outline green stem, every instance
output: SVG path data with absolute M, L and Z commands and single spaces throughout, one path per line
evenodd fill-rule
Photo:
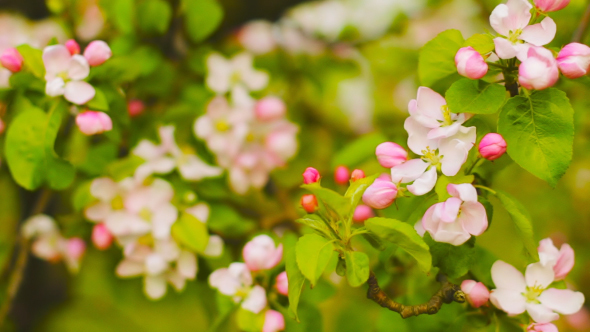
M 466 172 L 466 174 L 471 174 L 474 168 L 475 168 L 481 164 L 485 159 L 480 156 L 478 158 L 471 166 Z
M 497 195 L 497 192 L 494 190 L 488 187 L 481 185 L 474 185 L 474 187 L 486 190 L 487 191 L 488 191 L 494 195 Z

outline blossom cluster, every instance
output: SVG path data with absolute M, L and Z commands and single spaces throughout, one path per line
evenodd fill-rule
M 240 303 L 241 308 L 259 315 L 264 309 L 264 321 L 263 332 L 274 332 L 284 330 L 285 322 L 283 315 L 279 312 L 268 308 L 267 301 L 267 289 L 257 282 L 256 274 L 272 269 L 278 265 L 282 259 L 283 253 L 282 243 L 276 246 L 273 239 L 267 235 L 258 235 L 245 245 L 242 252 L 245 263 L 237 262 L 231 263 L 228 268 L 220 268 L 209 275 L 209 284 L 223 295 L 230 296 L 234 302 Z M 286 272 L 281 272 L 275 279 L 274 287 L 278 293 L 284 295 L 288 295 L 288 282 Z
M 298 146 L 296 138 L 298 127 L 286 119 L 286 107 L 283 101 L 275 96 L 268 96 L 256 101 L 250 95 L 250 91 L 260 91 L 268 84 L 268 74 L 254 69 L 252 56 L 247 53 L 241 53 L 228 60 L 217 54 L 210 55 L 207 60 L 208 72 L 206 83 L 209 88 L 218 94 L 209 102 L 205 114 L 198 118 L 193 126 L 195 135 L 206 142 L 207 146 L 216 156 L 217 164 L 228 171 L 230 184 L 234 191 L 244 195 L 251 187 L 259 189 L 267 183 L 271 170 L 284 165 L 287 160 L 295 155 Z M 224 95 L 230 93 L 230 100 Z

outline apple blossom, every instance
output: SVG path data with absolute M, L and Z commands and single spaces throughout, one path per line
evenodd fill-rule
M 255 108 L 255 113 L 257 118 L 262 121 L 270 121 L 274 120 L 279 119 L 285 116 L 286 112 L 286 106 L 282 99 L 272 96 L 268 96 L 261 99 L 256 103 Z
M 532 5 L 526 0 L 508 0 L 506 4 L 500 4 L 493 10 L 490 16 L 490 25 L 502 36 L 494 38 L 495 49 L 496 53 L 500 59 L 509 59 L 522 54 L 526 54 L 530 45 L 539 46 L 545 45 L 552 41 L 556 33 L 556 23 L 549 17 L 545 17 L 540 23 L 529 25 L 531 14 Z
M 14 73 L 18 72 L 21 70 L 24 60 L 22 56 L 16 48 L 6 48 L 0 56 L 0 62 L 4 68 L 9 70 Z
M 337 184 L 347 184 L 350 178 L 350 173 L 349 169 L 346 166 L 342 165 L 337 167 L 334 174 L 334 178 Z
M 228 60 L 216 52 L 212 54 L 207 58 L 207 64 L 208 74 L 206 80 L 206 84 L 210 89 L 219 94 L 223 94 L 231 90 L 237 86 L 243 87 L 251 91 L 257 91 L 262 89 L 267 85 L 269 77 L 267 73 L 253 69 L 253 59 L 250 54 L 245 52 L 239 54 Z
M 43 51 L 42 59 L 45 66 L 46 94 L 53 97 L 64 95 L 65 99 L 75 104 L 84 104 L 94 98 L 95 94 L 94 88 L 88 83 L 82 80 L 89 76 L 90 69 L 88 62 L 84 56 L 77 54 L 71 55 L 68 49 L 62 45 L 53 45 L 46 47 Z
M 540 241 L 540 244 L 538 248 L 540 263 L 544 266 L 552 267 L 554 272 L 556 281 L 563 280 L 572 269 L 575 263 L 573 250 L 569 244 L 563 244 L 559 250 L 554 246 L 553 242 L 549 237 Z
M 314 183 L 319 181 L 320 177 L 320 173 L 316 169 L 312 167 L 307 167 L 303 174 L 304 182 L 304 184 L 309 184 Z
M 266 306 L 267 302 L 265 289 L 258 285 L 253 285 L 253 278 L 245 263 L 231 263 L 228 268 L 219 268 L 209 275 L 209 282 L 210 286 L 217 289 L 220 293 L 231 297 L 237 303 L 241 301 L 241 307 L 254 313 L 260 313 Z
M 237 35 L 237 39 L 245 49 L 257 55 L 269 53 L 276 47 L 276 42 L 272 32 L 273 27 L 270 22 L 262 20 L 257 20 L 248 23 L 241 28 Z
M 283 316 L 280 312 L 270 309 L 265 312 L 265 318 L 263 327 L 262 332 L 276 332 L 281 331 L 285 329 L 285 321 Z
M 526 331 L 529 332 L 558 332 L 557 328 L 554 324 L 550 323 L 533 323 L 528 326 Z
M 288 295 L 288 279 L 286 271 L 283 271 L 276 277 L 275 286 L 278 292 L 283 295 L 286 296 Z
M 393 203 L 397 196 L 398 190 L 397 186 L 393 182 L 384 180 L 378 178 L 367 188 L 363 194 L 362 199 L 363 202 L 370 207 L 377 209 L 383 209 L 387 207 Z
M 560 10 L 564 8 L 569 4 L 570 0 L 534 0 L 535 5 L 540 11 L 545 12 L 552 12 Z
M 373 211 L 369 206 L 362 204 L 361 204 L 356 207 L 354 212 L 353 215 L 353 221 L 357 222 L 361 222 L 365 221 L 365 220 L 375 216 L 374 212 Z
M 524 276 L 514 267 L 502 261 L 496 261 L 492 267 L 491 273 L 496 289 L 492 290 L 490 300 L 497 308 L 504 311 L 510 315 L 518 315 L 526 311 L 536 323 L 548 323 L 559 318 L 558 312 L 565 315 L 573 314 L 580 310 L 584 302 L 584 297 L 582 293 L 566 289 L 547 288 L 554 280 L 554 273 L 551 267 L 536 263 L 528 265 Z
M 303 195 L 301 198 L 301 205 L 307 213 L 312 213 L 316 211 L 318 207 L 318 202 L 315 196 L 316 195 L 308 194 L 307 195 Z
M 461 284 L 461 290 L 466 294 L 468 302 L 474 307 L 478 308 L 487 303 L 489 299 L 490 293 L 486 286 L 483 283 L 472 280 L 464 280 Z
M 559 68 L 563 75 L 569 78 L 573 79 L 581 77 L 587 74 L 590 67 L 590 48 L 586 45 L 578 43 L 570 43 L 563 47 L 560 51 L 556 60 Z
M 365 172 L 359 169 L 355 169 L 351 174 L 351 181 L 354 182 L 365 177 Z
M 519 55 L 519 58 L 522 62 L 519 67 L 518 75 L 519 73 L 518 81 L 524 88 L 540 90 L 553 86 L 557 81 L 559 77 L 559 72 L 557 63 L 551 51 L 542 47 L 530 47 L 526 53 L 526 55 Z
M 87 60 L 90 66 L 98 66 L 102 64 L 106 61 L 112 56 L 112 52 L 110 48 L 106 42 L 99 40 L 94 41 L 90 42 L 84 51 L 84 56 Z
M 143 113 L 143 112 L 145 108 L 144 102 L 138 99 L 133 99 L 128 101 L 128 112 L 131 117 L 135 117 L 138 116 Z
M 86 135 L 93 135 L 103 133 L 103 132 L 112 130 L 112 120 L 106 113 L 97 111 L 84 111 L 86 112 L 79 113 L 76 117 L 76 123 L 80 131 Z
M 451 197 L 444 202 L 436 203 L 428 209 L 422 219 L 422 224 L 424 229 L 429 232 L 433 239 L 437 242 L 449 243 L 456 246 L 460 245 L 466 242 L 472 235 L 477 236 L 481 235 L 488 228 L 488 223 L 486 211 L 483 205 L 477 201 L 477 193 L 475 187 L 467 182 L 463 184 L 447 184 L 447 190 Z
M 495 133 L 489 133 L 484 136 L 480 142 L 478 148 L 479 152 L 483 158 L 490 160 L 494 160 L 500 157 L 505 153 L 507 146 L 506 142 L 503 137 L 499 134 Z
M 485 61 L 481 54 L 474 49 L 470 46 L 459 49 L 455 56 L 455 64 L 460 75 L 464 76 L 471 79 L 479 79 L 485 76 L 488 70 L 488 65 Z
M 103 223 L 99 223 L 94 226 L 91 237 L 94 244 L 96 248 L 100 250 L 104 250 L 110 247 L 113 240 L 113 236 L 108 229 Z
M 248 242 L 244 247 L 242 252 L 245 263 L 249 270 L 254 272 L 256 271 L 272 269 L 274 267 L 281 261 L 283 253 L 283 247 L 281 243 L 276 247 L 273 239 L 267 235 L 259 235 Z
M 142 179 L 154 173 L 163 174 L 169 173 L 176 168 L 184 179 L 196 181 L 204 178 L 220 176 L 223 171 L 221 168 L 209 165 L 204 162 L 195 153 L 188 153 L 180 149 L 176 144 L 174 136 L 175 126 L 165 126 L 159 128 L 158 131 L 161 141 L 161 145 L 156 145 L 148 140 L 142 140 L 134 149 L 132 153 L 146 160 L 146 163 L 138 167 L 135 175 L 138 179 Z
M 408 154 L 406 150 L 397 143 L 389 142 L 385 142 L 378 145 L 375 153 L 380 164 L 382 166 L 386 168 L 391 168 L 400 164 L 408 160 Z
M 73 39 L 72 39 L 65 41 L 65 47 L 67 48 L 71 55 L 80 54 L 80 47 L 78 43 Z

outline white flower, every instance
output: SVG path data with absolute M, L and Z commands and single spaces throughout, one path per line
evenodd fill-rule
M 84 104 L 92 99 L 95 94 L 94 88 L 88 83 L 83 81 L 89 74 L 90 70 L 88 62 L 81 54 L 71 55 L 67 48 L 62 45 L 53 45 L 45 48 L 42 56 L 46 71 L 45 77 L 46 81 L 46 94 L 53 97 L 57 96 L 64 95 L 65 99 L 75 104 Z
M 566 289 L 547 288 L 554 280 L 554 272 L 550 266 L 543 266 L 540 262 L 528 265 L 524 276 L 514 267 L 502 261 L 496 261 L 492 267 L 492 278 L 496 287 L 492 292 L 490 299 L 493 304 L 510 315 L 517 315 L 526 311 L 536 323 L 545 323 L 559 319 L 558 313 L 566 315 L 573 314 L 580 310 L 584 302 L 584 297 L 582 293 Z
M 253 58 L 249 53 L 243 52 L 228 60 L 218 53 L 211 54 L 207 59 L 208 74 L 206 80 L 206 84 L 210 89 L 219 94 L 224 94 L 231 90 L 237 86 L 243 87 L 250 91 L 257 91 L 266 87 L 269 78 L 267 73 L 253 69 Z
M 267 305 L 266 294 L 264 288 L 258 285 L 253 286 L 253 280 L 250 272 L 244 263 L 231 263 L 228 268 L 222 268 L 215 271 L 209 276 L 209 283 L 213 288 L 217 288 L 220 293 L 233 297 L 235 303 L 242 301 L 241 307 L 255 313 L 259 313 Z

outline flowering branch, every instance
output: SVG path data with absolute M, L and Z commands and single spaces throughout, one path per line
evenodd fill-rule
M 437 276 L 437 280 L 441 283 L 441 287 L 439 291 L 431 297 L 429 301 L 423 304 L 415 305 L 404 305 L 396 302 L 389 298 L 381 289 L 373 272 L 371 270 L 368 282 L 369 287 L 367 293 L 367 297 L 383 307 L 399 313 L 402 318 L 406 318 L 423 314 L 427 314 L 432 315 L 437 313 L 445 302 L 448 304 L 454 301 L 460 303 L 465 302 L 465 294 L 461 291 L 460 286 L 450 283 L 444 275 L 440 274 Z

